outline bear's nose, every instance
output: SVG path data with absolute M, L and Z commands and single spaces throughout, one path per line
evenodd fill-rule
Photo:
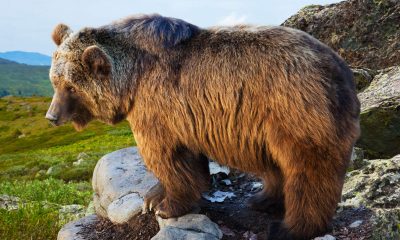
M 46 118 L 47 119 L 54 124 L 55 123 L 57 122 L 58 118 L 55 116 L 49 113 L 46 113 L 45 119 Z

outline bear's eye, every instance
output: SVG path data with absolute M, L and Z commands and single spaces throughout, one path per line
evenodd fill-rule
M 67 90 L 72 93 L 75 93 L 76 91 L 77 90 L 73 87 L 67 87 Z

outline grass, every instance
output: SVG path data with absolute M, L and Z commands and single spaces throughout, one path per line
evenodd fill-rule
M 22 179 L 26 180 L 39 179 L 44 179 L 50 177 L 61 179 L 68 181 L 90 180 L 93 169 L 98 159 L 103 155 L 118 149 L 135 145 L 134 139 L 130 129 L 126 121 L 115 126 L 108 126 L 99 122 L 90 123 L 87 129 L 82 132 L 76 132 L 70 124 L 59 127 L 53 127 L 44 119 L 44 115 L 50 103 L 50 98 L 37 97 L 27 98 L 6 97 L 0 100 L 0 181 L 4 179 Z M 78 154 L 84 152 L 86 155 L 83 164 L 74 167 L 73 162 L 77 161 Z M 54 171 L 50 174 L 45 173 L 52 167 Z
M 110 126 L 97 122 L 92 122 L 83 132 L 76 132 L 70 124 L 59 127 L 53 127 L 43 118 L 52 99 L 46 97 L 2 97 L 0 101 L 0 195 L 20 197 L 21 203 L 17 210 L 8 210 L 0 208 L 0 239 L 55 239 L 59 230 L 65 223 L 78 217 L 77 215 L 65 216 L 59 211 L 63 205 L 77 204 L 87 207 L 92 198 L 92 192 L 90 182 L 94 168 L 99 158 L 108 153 L 119 149 L 136 145 L 135 141 L 127 122 L 123 122 L 114 126 Z M 80 164 L 76 164 L 79 157 L 84 160 Z
M 59 230 L 62 224 L 58 220 L 58 214 L 57 210 L 50 207 L 46 207 L 39 203 L 31 204 L 14 211 L 11 211 L 0 209 L 0 238 L 4 240 L 27 239 L 35 239 L 39 240 L 43 239 L 56 239 L 58 230 Z
M 18 180 L 10 181 L 5 181 L 0 183 L 0 193 L 11 196 L 15 196 L 25 201 L 34 202 L 48 202 L 53 204 L 62 205 L 78 204 L 81 205 L 88 205 L 92 197 L 91 186 L 89 182 L 77 182 L 65 183 L 64 181 L 50 178 L 45 180 L 22 181 Z
M 76 218 L 75 216 L 61 217 L 59 211 L 62 205 L 78 204 L 86 206 L 90 202 L 92 194 L 89 182 L 73 183 L 66 183 L 61 180 L 51 179 L 47 179 L 42 181 L 38 180 L 28 181 L 7 181 L 0 183 L 0 193 L 19 197 L 21 201 L 19 205 L 18 209 L 12 210 L 0 209 L 0 239 L 4 240 L 27 239 L 56 239 L 59 229 L 67 222 Z

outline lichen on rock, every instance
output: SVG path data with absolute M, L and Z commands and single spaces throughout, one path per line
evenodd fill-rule
M 400 1 L 394 0 L 350 0 L 324 6 L 318 5 L 313 5 L 302 8 L 299 12 L 287 19 L 282 25 L 299 29 L 309 33 L 334 49 L 352 66 L 358 68 L 382 69 L 388 67 L 396 65 L 400 62 L 400 23 Z
M 383 237 L 378 239 L 399 239 L 400 235 L 400 204 L 400 154 L 390 159 L 380 159 L 367 161 L 369 163 L 358 170 L 349 172 L 344 185 L 342 197 L 343 201 L 340 203 L 340 207 L 353 208 L 365 207 L 371 210 L 373 214 L 370 221 L 373 226 L 373 235 Z M 383 233 L 387 236 L 382 236 Z

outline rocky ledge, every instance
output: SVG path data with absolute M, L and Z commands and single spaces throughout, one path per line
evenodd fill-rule
M 213 186 L 209 193 L 203 195 L 203 199 L 200 204 L 202 210 L 198 213 L 188 214 L 179 218 L 169 219 L 155 218 L 154 214 L 141 214 L 143 197 L 146 193 L 157 181 L 152 174 L 147 171 L 136 148 L 125 148 L 109 154 L 100 159 L 96 167 L 93 178 L 94 200 L 97 215 L 91 215 L 74 222 L 65 225 L 58 235 L 58 240 L 84 239 L 88 240 L 97 239 L 156 239 L 264 239 L 267 233 L 268 222 L 281 218 L 281 214 L 255 212 L 248 209 L 243 204 L 248 197 L 262 189 L 258 179 L 224 167 L 220 168 L 215 163 L 211 164 L 213 175 Z M 353 164 L 353 170 L 348 172 L 343 191 L 343 200 L 339 205 L 334 221 L 334 227 L 332 233 L 316 239 L 366 239 L 374 237 L 378 239 L 399 239 L 400 205 L 400 155 L 387 159 L 366 160 L 359 155 L 357 150 L 354 158 L 357 164 Z M 222 198 L 219 193 L 226 193 Z

